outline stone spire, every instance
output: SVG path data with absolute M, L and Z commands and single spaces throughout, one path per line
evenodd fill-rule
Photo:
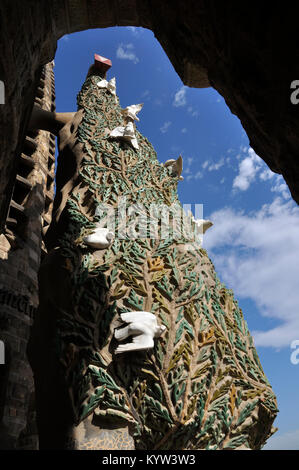
M 47 245 L 50 251 L 40 271 L 40 304 L 30 342 L 29 355 L 35 374 L 41 448 L 111 449 L 112 440 L 116 448 L 157 449 L 259 449 L 273 431 L 271 427 L 277 411 L 275 397 L 263 371 L 241 310 L 231 291 L 221 283 L 207 254 L 188 231 L 180 231 L 182 218 L 193 230 L 196 224 L 191 215 L 183 217 L 177 194 L 180 171 L 174 171 L 173 165 L 161 165 L 149 141 L 139 132 L 131 118 L 136 146 L 125 135 L 128 113 L 124 112 L 108 85 L 99 87 L 99 76 L 89 73 L 78 96 L 78 111 L 59 133 L 59 157 L 53 221 L 47 233 Z M 145 333 L 147 314 L 154 315 L 153 331 L 160 331 L 148 343 L 148 348 L 136 354 L 119 345 L 121 338 Z M 106 229 L 100 245 L 90 243 L 101 227 Z M 124 134 L 116 135 L 112 131 L 121 128 Z M 160 235 L 163 225 L 167 236 Z M 133 326 L 123 326 L 122 319 Z

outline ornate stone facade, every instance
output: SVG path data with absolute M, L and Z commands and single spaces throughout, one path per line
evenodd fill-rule
M 119 448 L 154 449 L 259 449 L 273 432 L 272 424 L 277 412 L 276 399 L 261 366 L 243 315 L 232 293 L 219 281 L 208 255 L 191 236 L 196 224 L 190 215 L 183 218 L 189 229 L 181 230 L 182 211 L 177 196 L 179 177 L 172 169 L 159 163 L 153 147 L 133 126 L 137 147 L 121 135 L 115 136 L 113 129 L 127 126 L 126 117 L 114 95 L 107 89 L 97 86 L 103 75 L 93 67 L 78 96 L 78 110 L 59 132 L 59 159 L 53 219 L 46 234 L 48 252 L 40 269 L 40 301 L 28 348 L 30 362 L 34 371 L 38 422 L 41 448 L 81 449 L 90 448 L 103 449 L 103 432 Z M 124 319 L 144 322 L 144 311 L 154 313 L 157 323 L 164 326 L 155 340 L 154 347 L 137 353 L 120 351 L 115 331 Z M 100 249 L 85 242 L 101 221 L 113 228 L 116 237 Z M 163 208 L 170 211 L 169 230 L 166 237 L 161 237 L 162 220 L 159 211 Z M 154 226 L 158 230 L 153 237 L 151 230 Z
M 25 136 L 35 96 L 42 92 L 38 91 L 41 67 L 54 58 L 57 40 L 65 34 L 85 29 L 114 26 L 142 26 L 152 30 L 166 52 L 178 74 L 186 85 L 197 87 L 214 86 L 225 99 L 232 112 L 239 117 L 250 139 L 251 145 L 273 170 L 284 176 L 295 200 L 299 201 L 297 152 L 298 148 L 298 111 L 290 100 L 290 83 L 299 76 L 296 45 L 298 6 L 291 4 L 264 6 L 259 2 L 178 1 L 166 2 L 135 0 L 109 2 L 102 0 L 87 2 L 80 0 L 26 2 L 3 0 L 0 6 L 0 79 L 5 86 L 5 104 L 0 104 L 0 223 L 2 231 L 0 240 L 2 301 L 1 330 L 12 345 L 12 353 L 17 360 L 13 367 L 23 367 L 30 319 L 36 305 L 37 268 L 40 257 L 40 221 L 33 226 L 32 240 L 25 238 L 23 249 L 15 245 L 15 255 L 11 243 L 15 243 L 15 229 L 27 224 L 21 205 L 12 198 L 13 190 L 18 187 L 18 196 L 30 199 L 35 214 L 39 217 L 43 211 L 45 195 L 48 191 L 46 203 L 51 211 L 51 177 L 47 190 L 44 185 L 49 172 L 53 171 L 54 159 L 44 160 L 44 179 L 42 183 L 38 172 L 32 180 L 17 172 L 21 162 L 30 166 L 30 155 L 40 151 L 35 148 L 36 135 Z M 17 436 L 26 421 L 26 406 L 32 385 L 31 373 L 26 365 L 25 384 L 19 383 L 18 373 L 10 368 L 12 354 L 7 350 L 8 365 L 1 369 L 0 418 L 9 429 L 10 445 L 15 445 Z M 54 155 L 54 136 L 46 144 Z M 50 223 L 49 214 L 44 213 L 44 226 Z M 37 189 L 33 200 L 30 185 Z M 29 240 L 31 252 L 29 257 Z

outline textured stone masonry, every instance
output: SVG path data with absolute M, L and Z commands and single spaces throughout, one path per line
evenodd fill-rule
M 20 163 L 17 170 L 20 175 L 28 181 L 29 194 L 17 202 L 24 208 L 25 219 L 15 212 L 12 202 L 8 215 L 5 233 L 0 236 L 0 307 L 1 337 L 10 353 L 6 383 L 1 385 L 5 389 L 2 395 L 2 424 L 0 414 L 0 442 L 2 432 L 9 440 L 9 448 L 37 448 L 37 440 L 34 422 L 35 417 L 32 372 L 28 363 L 26 350 L 30 329 L 38 302 L 38 282 L 37 275 L 41 258 L 42 228 L 45 223 L 44 215 L 51 216 L 51 202 L 54 193 L 53 188 L 46 188 L 47 184 L 53 187 L 54 175 L 54 165 L 49 165 L 50 143 L 53 149 L 53 138 L 49 132 L 40 131 L 35 134 L 31 147 L 36 149 L 30 154 L 27 147 L 22 150 L 27 158 L 33 160 L 29 170 Z M 54 78 L 53 71 L 53 64 L 51 63 L 43 68 L 38 101 L 39 105 L 48 110 L 55 109 L 55 95 L 53 91 Z M 16 182 L 11 201 L 21 197 Z M 50 203 L 46 204 L 45 198 L 46 190 Z

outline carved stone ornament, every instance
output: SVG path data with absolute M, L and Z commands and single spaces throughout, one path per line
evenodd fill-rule
M 179 177 L 179 180 L 183 180 L 183 178 L 181 175 L 183 168 L 183 160 L 181 154 L 175 161 L 175 159 L 171 159 L 167 160 L 164 164 L 164 167 L 170 167 L 171 169 L 171 176 L 175 176 Z
M 210 220 L 200 219 L 195 219 L 194 221 L 201 233 L 202 232 L 204 234 L 208 228 L 209 228 L 214 225 L 213 224 Z
M 201 219 L 195 219 L 191 211 L 188 211 L 187 214 L 191 219 L 194 223 L 197 228 L 197 229 L 200 234 L 204 234 L 212 225 L 213 227 L 213 223 L 211 220 Z
M 114 233 L 108 229 L 106 228 L 98 227 L 97 226 L 92 233 L 88 235 L 83 238 L 84 243 L 94 248 L 98 249 L 102 249 L 106 248 L 110 246 L 114 238 Z
M 101 81 L 97 82 L 97 86 L 100 88 L 106 88 L 111 94 L 115 96 L 115 100 L 117 100 L 116 95 L 116 80 L 114 76 L 110 81 L 105 80 L 107 79 L 102 79 Z
M 139 119 L 137 116 L 137 115 L 141 110 L 143 106 L 143 103 L 140 104 L 132 105 L 131 105 L 127 107 L 121 111 L 123 115 L 125 118 L 139 121 Z
M 133 122 L 129 122 L 126 126 L 119 126 L 113 129 L 110 134 L 110 137 L 118 139 L 127 141 L 128 142 L 137 150 L 139 149 L 139 146 L 136 138 L 135 133 Z

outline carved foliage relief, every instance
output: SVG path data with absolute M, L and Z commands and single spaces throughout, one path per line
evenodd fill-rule
M 100 77 L 89 76 L 78 96 L 78 107 L 84 111 L 75 137 L 83 146 L 83 158 L 77 183 L 70 195 L 66 207 L 69 226 L 59 241 L 59 251 L 72 286 L 72 311 L 65 312 L 58 322 L 57 339 L 58 349 L 68 382 L 76 425 L 92 413 L 97 416 L 129 424 L 137 449 L 229 449 L 246 448 L 259 449 L 272 432 L 271 427 L 277 411 L 276 399 L 262 368 L 241 310 L 231 291 L 220 282 L 206 251 L 194 242 L 191 249 L 186 249 L 188 238 L 176 236 L 175 229 L 165 238 L 150 238 L 148 231 L 138 238 L 115 237 L 109 247 L 103 250 L 93 250 L 84 243 L 84 237 L 89 235 L 107 213 L 97 213 L 97 207 L 104 202 L 116 207 L 120 197 L 125 197 L 127 208 L 133 204 L 143 206 L 139 218 L 150 216 L 150 205 L 154 203 L 169 206 L 179 203 L 177 195 L 178 176 L 171 175 L 168 169 L 158 162 L 156 154 L 150 142 L 136 130 L 135 133 L 139 148 L 135 149 L 128 143 L 108 137 L 113 129 L 124 124 L 124 117 L 118 101 L 108 90 L 97 86 Z M 118 344 L 114 337 L 114 329 L 121 325 L 119 314 L 130 311 L 146 311 L 155 314 L 159 324 L 167 327 L 151 350 L 114 355 Z M 136 213 L 130 215 L 127 209 L 124 217 L 120 216 L 115 222 L 114 231 L 120 233 L 125 221 L 127 226 L 136 218 Z

